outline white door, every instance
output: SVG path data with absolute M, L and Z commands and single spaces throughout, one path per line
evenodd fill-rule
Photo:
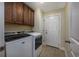
M 60 37 L 60 15 L 50 15 L 52 16 L 47 16 L 45 21 L 46 33 L 46 44 L 51 46 L 58 47 L 59 47 L 61 42 Z
M 72 56 L 79 57 L 79 2 L 72 2 L 71 5 L 71 13 L 70 17 L 71 15 L 70 26 L 70 45 Z

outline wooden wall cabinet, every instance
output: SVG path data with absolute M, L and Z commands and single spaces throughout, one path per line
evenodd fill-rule
M 19 2 L 12 2 L 14 3 L 10 2 L 6 2 L 5 5 L 5 22 L 11 23 L 22 24 L 33 26 L 34 26 L 34 12 L 30 7 L 23 3 Z
M 29 10 L 29 23 L 32 27 L 34 24 L 34 11 L 30 9 Z
M 24 3 L 24 24 L 29 25 L 29 7 L 27 7 Z
M 20 2 L 17 3 L 16 1 L 14 4 L 13 2 L 13 19 L 15 22 L 15 23 L 19 24 L 23 24 L 23 4 Z
M 29 7 L 25 5 L 24 6 L 24 24 L 31 25 L 29 26 L 34 26 L 34 11 Z
M 9 2 L 5 3 L 5 22 L 11 23 L 15 22 L 13 20 L 13 3 L 10 2 L 8 3 Z

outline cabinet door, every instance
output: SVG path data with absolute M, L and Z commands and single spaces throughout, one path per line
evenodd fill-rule
M 23 3 L 19 2 L 14 2 L 13 5 L 13 18 L 15 22 L 15 23 L 19 24 L 23 24 Z
M 32 11 L 32 16 L 31 21 L 31 25 L 34 26 L 34 11 Z
M 29 25 L 33 26 L 34 24 L 34 13 L 30 8 L 29 10 Z
M 29 39 L 25 38 L 24 39 L 24 49 L 25 53 L 24 51 L 25 54 L 24 55 L 28 57 L 32 57 L 33 55 L 33 50 L 32 49 L 34 48 L 32 42 L 32 37 L 27 38 Z
M 28 25 L 29 24 L 28 20 L 29 22 L 29 9 L 24 3 L 24 24 Z
M 5 22 L 12 23 L 13 23 L 13 3 L 9 2 L 5 2 Z
M 6 45 L 6 53 L 7 57 L 32 57 L 32 37 L 27 37 L 25 38 L 24 38 L 10 42 L 7 42 Z

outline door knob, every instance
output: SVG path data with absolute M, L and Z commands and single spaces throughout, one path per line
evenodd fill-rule
M 22 42 L 23 45 L 25 42 Z

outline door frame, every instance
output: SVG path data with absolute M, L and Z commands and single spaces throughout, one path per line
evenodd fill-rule
M 71 11 L 72 2 L 68 2 L 66 6 L 66 12 L 65 10 L 66 17 L 65 15 L 66 19 L 66 40 L 69 41 L 71 40 L 71 23 L 72 15 L 71 17 L 72 11 L 71 13 L 72 9 Z M 65 56 L 67 57 L 74 57 L 74 55 L 72 51 L 71 51 L 70 52 L 70 54 L 67 50 L 67 46 L 68 48 L 69 47 L 70 51 L 71 50 L 71 49 L 70 44 L 68 42 L 69 46 L 68 46 L 67 45 L 65 42 Z M 69 55 L 70 55 L 71 56 L 69 56 Z
M 62 27 L 61 29 L 61 27 L 62 23 L 61 25 L 62 17 L 60 12 L 58 13 L 53 13 L 45 16 L 44 19 L 44 27 L 47 27 L 46 26 L 45 22 L 47 18 L 47 17 L 52 15 L 53 16 L 57 16 L 55 15 L 60 16 L 60 21 L 59 26 L 60 24 L 59 30 L 60 28 L 59 32 L 59 36 L 60 40 L 59 38 L 60 42 L 59 44 L 61 44 L 57 47 L 63 50 L 63 49 L 61 46 L 62 38 L 61 35 L 62 37 L 61 32 Z M 46 37 L 46 33 L 47 29 L 45 28 L 44 28 L 44 32 L 45 36 L 44 34 L 44 39 L 48 39 Z M 46 41 L 45 44 L 46 46 Z

